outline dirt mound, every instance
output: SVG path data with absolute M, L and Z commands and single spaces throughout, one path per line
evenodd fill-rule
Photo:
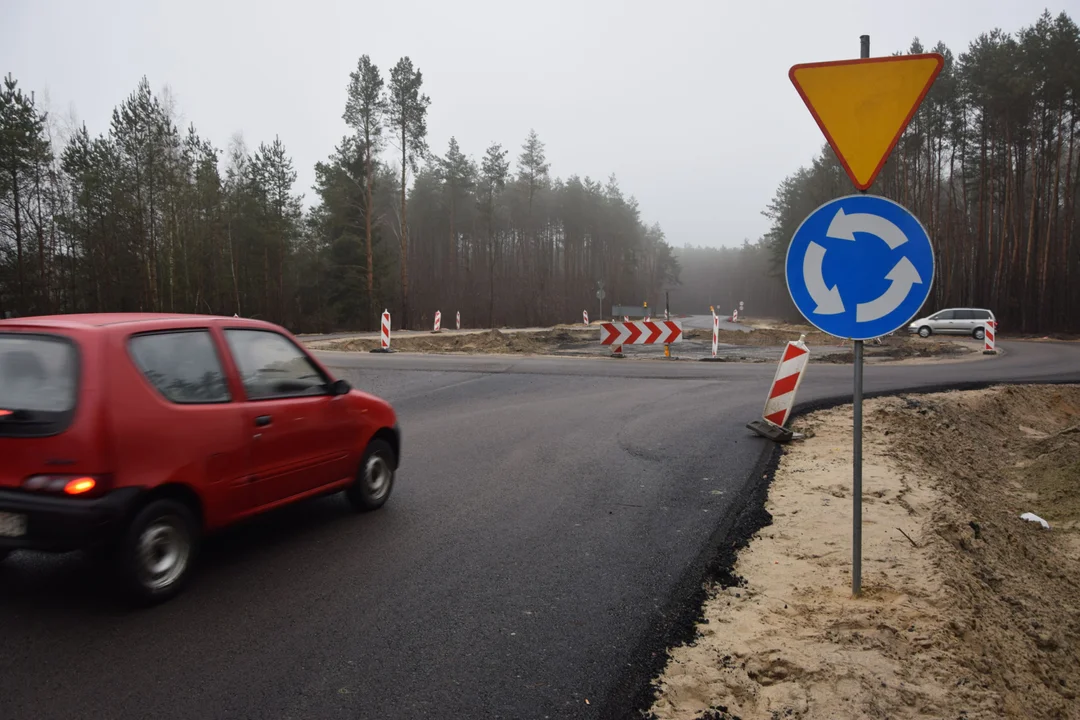
M 504 332 L 493 330 L 475 333 L 434 333 L 427 335 L 398 336 L 392 339 L 392 348 L 400 352 L 441 353 L 526 354 L 537 354 L 598 339 L 598 330 L 554 329 L 542 332 Z M 378 348 L 381 342 L 375 337 L 330 343 L 325 346 L 326 350 L 365 352 Z
M 917 358 L 929 358 L 967 355 L 973 351 L 969 348 L 951 341 L 917 340 L 906 339 L 898 341 L 894 338 L 887 338 L 882 345 L 864 344 L 864 359 L 901 360 Z M 854 362 L 854 352 L 833 353 L 812 357 L 815 362 L 838 364 L 850 364 Z
M 718 331 L 718 341 L 721 343 L 744 346 L 769 346 L 782 345 L 790 341 L 796 341 L 805 333 L 807 345 L 837 345 L 840 341 L 836 338 L 816 330 L 804 329 L 780 329 L 766 328 L 746 332 L 722 329 Z M 691 329 L 684 333 L 686 338 L 692 340 L 711 341 L 713 331 L 706 329 Z
M 696 641 L 672 650 L 652 713 L 662 719 L 731 718 L 963 718 L 1065 719 L 1080 715 L 1080 389 L 1048 386 L 877 399 L 866 404 L 863 512 L 863 594 L 850 596 L 851 469 L 850 448 L 851 407 L 837 408 L 798 419 L 794 428 L 810 436 L 804 444 L 791 446 L 779 465 L 765 506 L 773 522 L 758 532 L 737 559 L 734 580 L 713 588 Z M 1049 521 L 1051 531 L 1019 517 L 1030 511 Z

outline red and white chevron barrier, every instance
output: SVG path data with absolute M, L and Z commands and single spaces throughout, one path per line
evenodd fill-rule
M 628 322 L 630 321 L 629 316 L 625 315 L 624 316 L 623 320 L 624 322 Z
M 587 310 L 583 312 L 583 322 L 585 325 L 589 325 L 589 318 Z
M 719 322 L 719 316 L 714 314 L 713 317 L 712 340 L 712 358 L 716 359 L 718 352 L 718 344 Z
M 797 390 L 803 376 L 809 357 L 808 349 L 801 337 L 800 340 L 788 343 L 784 351 L 768 395 L 762 415 L 763 419 L 773 425 L 782 428 L 787 420 L 794 403 Z
M 984 354 L 992 354 L 996 353 L 996 340 L 997 322 L 994 320 L 985 321 L 984 328 Z
M 383 312 L 381 322 L 381 348 L 384 350 L 389 350 L 390 346 L 391 322 L 391 316 L 387 309 Z
M 738 322 L 738 311 L 737 309 L 733 311 L 731 318 L 731 322 Z
M 456 328 L 457 330 L 461 330 L 461 315 L 460 311 L 456 311 Z
M 601 344 L 620 346 L 624 344 L 638 345 L 655 344 L 669 344 L 682 341 L 682 327 L 679 321 L 641 321 L 641 322 L 601 323 Z
M 435 314 L 434 325 L 433 332 L 441 332 L 441 312 L 437 310 Z

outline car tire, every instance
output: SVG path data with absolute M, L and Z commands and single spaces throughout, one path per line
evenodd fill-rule
M 375 439 L 368 445 L 354 481 L 345 491 L 346 497 L 354 508 L 359 511 L 371 511 L 381 508 L 389 497 L 392 490 L 397 460 L 392 448 L 385 440 Z
M 918 332 L 919 336 L 925 339 L 932 335 L 932 329 L 927 326 L 922 326 Z
M 137 604 L 145 606 L 157 604 L 175 597 L 183 588 L 190 577 L 199 545 L 200 527 L 191 509 L 185 503 L 169 498 L 162 498 L 151 502 L 137 512 L 115 548 L 115 562 L 121 584 L 126 596 Z
M 975 340 L 983 340 L 985 337 L 985 333 L 984 329 L 980 327 L 975 329 L 972 334 Z

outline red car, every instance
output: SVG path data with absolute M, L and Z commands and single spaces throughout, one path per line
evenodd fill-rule
M 0 561 L 17 548 L 56 552 L 96 548 L 106 550 L 124 586 L 138 599 L 152 604 L 174 596 L 189 578 L 201 536 L 267 510 L 310 497 L 342 491 L 357 510 L 379 509 L 391 494 L 400 451 L 400 434 L 394 410 L 387 402 L 352 389 L 345 380 L 336 379 L 285 330 L 268 322 L 213 316 L 149 314 L 99 314 L 34 317 L 0 321 Z

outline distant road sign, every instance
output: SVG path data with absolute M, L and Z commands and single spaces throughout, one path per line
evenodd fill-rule
M 860 194 L 839 198 L 823 205 L 808 216 L 798 228 L 789 246 L 785 266 L 786 281 L 793 301 L 806 319 L 824 332 L 841 338 L 864 340 L 883 336 L 905 326 L 918 312 L 928 297 L 934 274 L 933 250 L 928 235 L 916 217 L 901 205 L 882 197 Z
M 601 289 L 596 292 L 596 297 L 601 300 L 603 300 L 605 296 L 606 295 L 604 290 Z
M 789 77 L 838 157 L 849 177 L 858 189 L 865 190 L 872 185 L 890 153 L 943 67 L 942 55 L 931 53 L 801 64 L 792 66 Z

